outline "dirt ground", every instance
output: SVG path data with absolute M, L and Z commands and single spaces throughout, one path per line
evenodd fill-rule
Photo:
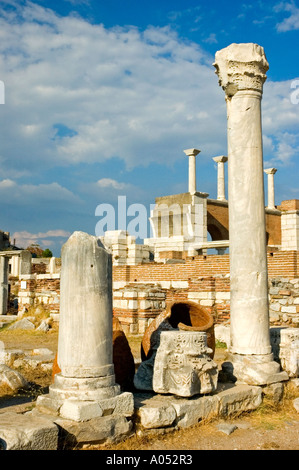
M 230 419 L 225 422 L 237 426 L 229 436 L 217 427 L 224 421 L 216 420 L 199 423 L 195 426 L 186 429 L 166 432 L 162 434 L 152 433 L 138 433 L 118 444 L 88 447 L 95 450 L 122 450 L 131 451 L 135 450 L 166 451 L 172 451 L 177 450 L 183 452 L 201 450 L 299 450 L 299 415 L 293 406 L 292 401 L 299 396 L 299 390 L 289 384 L 285 389 L 284 397 L 280 404 L 276 405 L 269 399 L 265 399 L 259 409 Z M 58 328 L 54 326 L 49 332 L 32 332 L 0 330 L 0 341 L 5 349 L 14 349 L 30 350 L 34 348 L 49 348 L 56 354 L 58 337 Z M 10 396 L 0 390 L 0 414 L 5 411 L 12 410 L 23 412 L 33 407 L 32 400 L 42 391 L 46 390 L 51 382 L 51 373 L 46 374 L 37 369 L 30 371 L 20 371 L 32 385 L 31 396 L 25 395 Z M 134 357 L 140 357 L 140 346 L 141 338 L 136 337 L 128 338 Z M 216 348 L 215 359 L 219 364 L 225 360 L 226 350 L 222 348 Z

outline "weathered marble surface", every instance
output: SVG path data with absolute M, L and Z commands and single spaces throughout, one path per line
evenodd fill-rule
M 264 196 L 262 127 L 261 122 L 261 101 L 264 83 L 269 66 L 263 48 L 257 44 L 249 43 L 247 44 L 232 44 L 216 53 L 214 66 L 219 79 L 219 85 L 224 89 L 227 108 L 228 175 L 229 223 L 230 245 L 230 292 L 231 350 L 232 356 L 230 368 L 240 381 L 252 384 L 264 384 L 285 380 L 285 373 L 279 374 L 279 367 L 272 359 L 269 328 L 268 282 Z
M 109 414 L 121 414 L 130 417 L 133 413 L 133 394 L 126 392 L 120 394 L 120 385 L 115 382 L 113 359 L 112 323 L 112 262 L 111 255 L 104 247 L 98 238 L 82 232 L 74 232 L 62 248 L 61 289 L 60 318 L 58 346 L 58 365 L 61 372 L 55 374 L 54 381 L 49 388 L 49 395 L 38 397 L 37 407 L 44 410 L 48 409 L 53 413 L 75 421 L 83 421 Z
M 299 376 L 299 328 L 288 328 L 280 330 L 281 338 L 279 356 L 282 368 L 288 373 L 289 377 L 295 378 Z
M 156 355 L 153 373 L 153 390 L 158 393 L 171 393 L 179 396 L 186 397 L 213 392 L 217 388 L 218 371 L 217 364 L 210 357 L 211 350 L 207 347 L 207 337 L 205 332 L 181 331 L 165 331 L 161 333 L 159 348 Z

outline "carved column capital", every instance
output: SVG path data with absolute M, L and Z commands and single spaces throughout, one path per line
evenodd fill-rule
M 213 157 L 213 160 L 217 163 L 223 163 L 227 162 L 228 158 L 227 156 L 222 155 L 220 156 Z
M 252 43 L 232 44 L 216 53 L 214 66 L 219 79 L 219 84 L 225 92 L 227 98 L 232 97 L 237 92 L 243 90 L 252 90 L 262 93 L 263 85 L 266 79 L 266 73 L 269 67 L 264 51 L 263 47 Z
M 269 175 L 270 174 L 274 174 L 278 171 L 277 170 L 276 168 L 270 168 L 268 169 L 264 169 L 264 172 Z

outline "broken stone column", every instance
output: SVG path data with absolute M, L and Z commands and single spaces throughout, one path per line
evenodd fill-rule
M 190 194 L 194 194 L 196 191 L 196 157 L 200 152 L 200 150 L 194 149 L 186 149 L 188 150 L 184 150 L 184 152 L 189 158 L 189 175 L 188 190 Z
M 268 203 L 267 207 L 270 209 L 276 209 L 275 204 L 275 200 L 274 181 L 274 175 L 277 171 L 277 169 L 273 168 L 268 168 L 270 169 L 265 169 L 264 171 L 268 176 L 268 181 L 267 179 L 268 185 Z
M 9 258 L 6 256 L 0 256 L 0 315 L 4 315 L 7 313 L 8 305 L 8 274 Z
M 230 287 L 231 303 L 230 311 L 231 327 L 231 355 L 230 370 L 238 380 L 254 385 L 276 382 L 287 379 L 287 374 L 280 372 L 279 364 L 273 361 L 271 350 L 269 329 L 268 282 L 266 249 L 262 143 L 261 102 L 263 87 L 269 66 L 262 47 L 256 44 L 233 44 L 217 52 L 214 65 L 226 98 L 227 108 L 228 176 L 230 255 Z
M 49 263 L 49 273 L 52 274 L 56 274 L 58 270 L 57 269 L 56 263 L 56 259 L 55 257 L 51 257 Z
M 19 269 L 19 275 L 24 275 L 31 274 L 32 270 L 32 255 L 30 251 L 26 250 L 22 250 L 20 254 Z
M 217 164 L 217 199 L 222 201 L 226 201 L 225 192 L 225 178 L 224 163 L 229 159 L 225 156 L 218 156 L 213 158 L 213 159 Z
M 39 406 L 46 406 L 56 410 L 60 416 L 77 421 L 84 421 L 107 414 L 121 414 L 129 417 L 133 411 L 133 394 L 126 392 L 121 394 L 119 385 L 115 383 L 113 359 L 112 326 L 112 258 L 98 238 L 82 232 L 74 232 L 62 249 L 60 316 L 58 347 L 58 364 L 61 372 L 55 375 L 54 383 L 49 387 L 49 395 L 45 398 L 39 397 Z

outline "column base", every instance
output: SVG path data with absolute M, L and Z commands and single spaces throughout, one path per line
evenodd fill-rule
M 114 382 L 114 376 L 99 378 L 76 378 L 64 377 L 60 374 L 55 374 L 54 384 L 49 387 L 49 394 L 37 397 L 36 407 L 39 411 L 75 421 L 87 421 L 94 418 L 115 414 L 130 417 L 134 411 L 134 401 L 133 394 L 129 392 L 120 393 L 120 386 Z
M 233 353 L 231 353 L 227 361 L 222 364 L 222 371 L 228 379 L 240 384 L 257 385 L 267 385 L 278 382 L 286 381 L 290 378 L 285 371 L 281 371 L 280 365 L 273 360 L 273 354 L 257 355 L 244 355 Z

